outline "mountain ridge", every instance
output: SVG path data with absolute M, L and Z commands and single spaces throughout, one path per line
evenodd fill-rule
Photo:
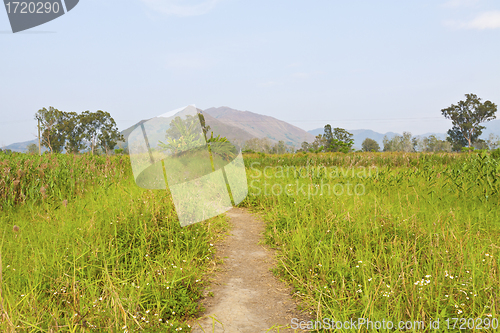
M 263 115 L 248 111 L 241 111 L 230 108 L 226 106 L 216 108 L 214 107 L 204 110 L 203 113 L 207 113 L 216 119 L 230 125 L 241 129 L 258 138 L 269 138 L 272 142 L 284 141 L 286 144 L 298 147 L 304 141 L 310 141 L 314 140 L 314 136 L 310 134 L 306 131 L 295 126 L 270 116 Z

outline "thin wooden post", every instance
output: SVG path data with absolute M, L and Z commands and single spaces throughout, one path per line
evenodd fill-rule
M 40 119 L 38 119 L 38 141 L 39 151 L 39 155 L 41 155 L 41 149 L 40 134 Z

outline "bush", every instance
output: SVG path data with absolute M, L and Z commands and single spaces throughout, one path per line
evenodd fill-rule
M 491 151 L 491 157 L 496 159 L 500 159 L 500 148 L 498 148 L 496 149 Z

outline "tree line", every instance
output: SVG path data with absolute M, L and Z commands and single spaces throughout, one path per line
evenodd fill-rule
M 476 94 L 465 94 L 466 99 L 441 110 L 441 114 L 447 119 L 452 120 L 452 128 L 448 131 L 446 140 L 442 140 L 433 135 L 426 137 L 412 137 L 411 132 L 403 132 L 402 136 L 398 135 L 392 138 L 384 137 L 383 142 L 383 151 L 424 152 L 436 152 L 441 151 L 446 152 L 479 149 L 488 149 L 492 150 L 500 148 L 500 138 L 492 133 L 487 140 L 480 139 L 484 126 L 480 125 L 496 118 L 497 105 L 488 100 L 484 102 Z M 353 145 L 352 134 L 341 128 L 332 129 L 329 123 L 324 128 L 324 134 L 319 134 L 312 143 L 303 142 L 299 151 L 310 152 L 353 152 Z M 380 146 L 376 141 L 367 137 L 362 144 L 362 151 L 380 151 Z
M 245 142 L 244 147 L 244 152 L 257 152 L 271 154 L 276 154 L 295 153 L 295 146 L 286 144 L 285 142 L 281 140 L 274 144 L 270 139 L 266 137 L 267 138 L 253 138 Z
M 304 142 L 301 144 L 301 148 L 299 151 L 305 152 L 309 151 L 312 152 L 342 152 L 346 153 L 352 151 L 352 147 L 355 141 L 352 138 L 353 134 L 342 128 L 332 128 L 330 124 L 326 124 L 324 128 L 324 134 L 317 135 L 312 143 Z
M 41 133 L 40 138 L 41 146 L 45 147 L 52 153 L 60 153 L 64 149 L 69 153 L 77 153 L 85 151 L 89 151 L 93 154 L 100 150 L 108 154 L 112 152 L 118 141 L 124 141 L 123 137 L 116 127 L 116 123 L 109 113 L 101 110 L 95 112 L 85 111 L 79 114 L 75 112 L 67 112 L 61 111 L 53 107 L 48 107 L 50 109 L 42 108 L 35 114 L 35 118 L 39 123 Z M 33 150 L 33 147 L 28 148 Z

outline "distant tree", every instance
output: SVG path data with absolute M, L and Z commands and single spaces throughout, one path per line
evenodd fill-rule
M 39 149 L 37 145 L 33 143 L 32 143 L 27 146 L 27 153 L 29 154 L 33 154 L 31 155 L 37 154 L 39 153 Z
M 86 147 L 84 140 L 84 128 L 81 123 L 81 119 L 79 115 L 75 112 L 64 112 L 59 127 L 64 135 L 66 144 L 65 146 L 66 152 L 71 153 L 78 153 Z
M 246 141 L 244 145 L 245 150 L 251 150 L 257 152 L 268 153 L 272 153 L 272 143 L 269 138 L 265 137 L 267 138 L 253 138 Z
M 318 134 L 312 144 L 309 145 L 309 151 L 314 152 L 322 151 L 327 145 L 328 143 L 327 139 L 322 135 L 320 134 Z
M 280 140 L 280 141 L 273 146 L 272 150 L 274 154 L 283 154 L 287 152 L 287 147 L 285 143 L 285 142 Z
M 309 150 L 310 146 L 310 144 L 306 141 L 305 141 L 301 143 L 301 146 L 300 151 L 307 152 Z
M 416 143 L 416 150 L 420 152 L 440 152 L 438 151 L 451 152 L 452 148 L 451 144 L 447 141 L 438 139 L 435 135 L 431 135 L 428 137 L 414 138 Z
M 257 152 L 261 150 L 258 149 L 260 148 L 258 144 L 258 138 L 253 138 L 248 140 L 243 144 L 243 146 L 244 150 L 249 151 Z
M 353 134 L 350 133 L 344 129 L 340 128 L 333 128 L 333 132 L 330 124 L 326 124 L 324 128 L 324 136 L 323 136 L 326 141 L 325 150 L 327 151 L 340 152 L 344 152 L 346 153 L 350 151 L 354 142 L 352 138 Z
M 370 151 L 378 152 L 380 149 L 380 147 L 378 143 L 374 140 L 370 138 L 367 138 L 363 141 L 362 146 L 362 150 L 366 152 L 372 152 Z
M 383 150 L 384 152 L 393 151 L 396 149 L 395 144 L 395 143 L 391 138 L 390 140 L 386 134 L 383 139 Z
M 490 133 L 487 141 L 488 148 L 491 150 L 494 150 L 500 147 L 500 137 L 492 133 Z
M 83 138 L 88 144 L 91 152 L 93 155 L 97 147 L 97 137 L 100 131 L 102 125 L 95 113 L 91 112 L 87 110 L 83 112 L 79 115 L 79 121 L 82 131 Z
M 384 136 L 383 141 L 384 146 L 383 151 L 394 151 L 411 152 L 415 151 L 416 140 L 412 140 L 412 136 L 410 132 L 403 132 L 402 136 L 397 135 L 390 139 L 386 136 Z
M 482 131 L 485 127 L 480 125 L 480 124 L 496 118 L 495 113 L 497 110 L 497 106 L 490 101 L 481 102 L 481 99 L 474 94 L 466 94 L 466 101 L 459 101 L 456 106 L 453 104 L 449 107 L 441 110 L 442 115 L 447 119 L 451 119 L 453 127 L 448 132 L 448 136 L 447 140 L 453 145 L 454 151 L 459 147 L 464 147 L 466 144 L 469 149 L 482 133 Z
M 486 141 L 482 139 L 478 139 L 473 143 L 472 147 L 475 149 L 483 150 L 487 150 L 488 149 L 488 145 Z
M 109 113 L 101 110 L 94 112 L 86 111 L 78 116 L 82 132 L 82 138 L 89 142 L 90 150 L 93 154 L 99 146 L 106 154 L 113 150 L 118 141 L 124 141 L 123 137 L 118 130 L 115 122 Z
M 333 134 L 332 129 L 330 124 L 328 124 L 324 126 L 324 132 L 323 137 L 327 142 L 326 146 L 330 146 L 333 140 Z
M 65 116 L 63 112 L 50 106 L 49 109 L 43 108 L 39 110 L 35 115 L 35 119 L 40 122 L 41 138 L 40 137 L 42 146 L 47 147 L 51 153 L 60 152 L 62 149 L 66 140 L 66 136 L 63 130 L 62 125 Z

